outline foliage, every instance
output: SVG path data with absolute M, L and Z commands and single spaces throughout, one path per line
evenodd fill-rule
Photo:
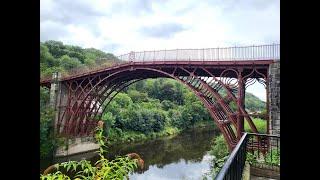
M 53 109 L 48 106 L 49 100 L 49 90 L 46 88 L 40 87 L 40 157 L 42 158 L 47 157 L 51 154 L 52 154 L 54 147 L 54 141 L 52 136 L 53 131 L 52 124 L 54 116 L 54 112 Z
M 253 118 L 252 120 L 256 127 L 259 133 L 263 133 L 265 134 L 267 130 L 267 121 L 259 118 Z M 244 126 L 245 131 L 248 132 L 252 132 L 252 131 L 247 121 L 245 121 Z
M 264 154 L 261 153 L 258 155 L 259 152 L 256 150 L 252 152 L 247 152 L 247 158 L 246 160 L 250 163 L 248 164 L 253 164 L 257 163 L 271 165 L 276 166 L 280 166 L 280 151 L 275 149 L 271 149 L 268 153 Z
M 159 136 L 157 135 L 148 136 L 150 135 L 148 134 L 161 133 L 167 128 L 176 128 L 180 131 L 186 129 L 194 127 L 198 123 L 212 121 L 212 119 L 208 111 L 200 100 L 196 97 L 194 93 L 189 90 L 178 82 L 168 79 L 158 78 L 160 79 L 151 79 L 139 81 L 131 86 L 123 92 L 120 92 L 111 102 L 106 109 L 103 118 L 107 121 L 108 117 L 113 118 L 112 123 L 110 128 L 106 128 L 108 132 L 108 138 L 111 142 L 122 141 L 126 142 L 131 141 L 148 139 L 150 137 Z M 262 120 L 254 120 L 259 130 L 265 128 Z M 248 130 L 249 126 L 246 123 L 244 127 Z
M 251 164 L 257 163 L 257 159 L 258 155 L 257 157 L 257 151 L 252 152 L 254 153 L 250 152 L 247 152 L 246 157 L 246 161 L 250 162 L 248 163 Z
M 59 171 L 56 172 L 48 175 L 40 175 L 40 179 L 43 180 L 71 180 L 70 177 L 66 176 L 68 175 L 63 174 Z
M 275 149 L 270 149 L 272 150 L 268 152 L 266 156 L 266 163 L 270 165 L 280 166 L 280 151 Z
M 78 47 L 80 46 L 64 45 L 63 42 L 50 40 L 43 43 L 40 41 L 40 71 L 42 76 L 51 76 L 52 73 L 58 71 L 63 73 L 67 73 L 70 70 L 74 68 L 80 68 L 91 67 L 100 65 L 108 63 L 112 64 L 120 61 L 112 54 L 108 53 L 92 48 L 87 48 L 89 49 Z
M 219 136 L 215 138 L 213 145 L 211 149 L 211 154 L 215 156 L 217 159 L 221 159 L 228 155 L 229 153 L 227 144 L 223 136 L 224 135 L 219 135 Z
M 246 93 L 245 96 L 245 106 L 247 110 L 248 108 L 248 110 L 253 112 L 260 111 L 264 110 L 266 107 L 266 103 L 262 101 L 257 97 L 254 95 L 250 93 Z
M 211 172 L 209 172 L 210 176 L 215 177 L 216 175 L 220 170 L 229 156 L 229 153 L 227 144 L 223 136 L 224 135 L 219 135 L 219 136 L 215 138 L 212 146 L 210 152 L 210 154 L 214 156 L 214 157 L 213 161 L 212 159 Z
M 138 167 L 136 159 L 133 159 L 128 156 L 121 157 L 120 155 L 113 160 L 109 161 L 111 160 L 106 159 L 104 155 L 106 146 L 104 142 L 105 137 L 103 135 L 103 130 L 101 127 L 97 127 L 96 133 L 95 137 L 100 146 L 98 153 L 101 159 L 96 162 L 96 166 L 92 166 L 90 162 L 86 160 L 81 160 L 80 162 L 74 161 L 70 161 L 61 163 L 56 165 L 58 172 L 52 173 L 45 175 L 41 175 L 40 178 L 45 180 L 54 179 L 70 179 L 70 177 L 65 174 L 61 173 L 60 169 L 66 170 L 67 173 L 76 172 L 75 178 L 92 180 L 95 179 L 117 179 L 121 180 L 124 179 L 128 179 L 128 174 L 134 171 Z

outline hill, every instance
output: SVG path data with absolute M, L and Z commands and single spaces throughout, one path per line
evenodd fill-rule
M 85 68 L 97 66 L 105 64 L 110 64 L 119 61 L 114 55 L 110 53 L 106 53 L 100 50 L 92 48 L 82 48 L 78 46 L 68 45 L 64 45 L 62 42 L 50 40 L 45 42 L 40 42 L 40 68 L 41 76 L 50 76 L 54 72 L 58 71 L 65 74 L 69 71 L 74 68 Z

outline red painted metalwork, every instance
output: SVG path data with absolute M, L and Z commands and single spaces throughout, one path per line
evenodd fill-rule
M 143 79 L 163 77 L 174 79 L 182 83 L 196 94 L 196 95 L 203 103 L 207 109 L 228 143 L 230 150 L 234 148 L 242 134 L 244 121 L 248 122 L 252 132 L 257 133 L 257 129 L 245 109 L 244 104 L 244 96 L 245 88 L 257 80 L 268 85 L 268 71 L 269 65 L 275 60 L 269 57 L 271 53 L 266 53 L 265 57 L 254 59 L 256 57 L 254 53 L 250 53 L 255 47 L 246 47 L 245 56 L 238 56 L 239 50 L 232 48 L 209 49 L 193 50 L 189 51 L 185 50 L 175 50 L 155 51 L 134 52 L 121 56 L 120 59 L 127 57 L 130 62 L 119 63 L 109 67 L 100 67 L 87 72 L 80 70 L 69 76 L 63 76 L 60 80 L 61 85 L 66 87 L 66 100 L 60 101 L 59 107 L 63 107 L 56 124 L 56 134 L 63 136 L 84 136 L 90 134 L 97 120 L 101 119 L 102 114 L 115 96 L 123 89 L 131 84 Z M 39 82 L 42 85 L 50 86 L 51 79 L 44 79 Z M 235 109 L 230 108 L 232 103 L 238 108 Z M 273 46 L 260 46 L 267 49 Z M 200 52 L 196 58 L 194 52 Z M 175 56 L 176 60 L 171 59 Z M 186 60 L 188 56 L 190 60 Z

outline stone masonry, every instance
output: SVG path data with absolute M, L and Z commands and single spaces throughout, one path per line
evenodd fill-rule
M 280 61 L 278 60 L 274 62 L 276 63 L 271 64 L 269 70 L 269 79 L 270 77 L 269 86 L 269 96 L 268 94 L 269 102 L 269 117 L 270 121 L 269 126 L 270 134 L 279 135 L 280 135 Z

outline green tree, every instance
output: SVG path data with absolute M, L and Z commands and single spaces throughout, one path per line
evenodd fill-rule
M 50 53 L 51 53 L 54 58 L 59 58 L 65 54 L 66 54 L 65 51 L 65 47 L 62 42 L 58 41 L 50 40 L 44 43 L 48 48 Z
M 128 96 L 131 98 L 134 103 L 147 102 L 148 100 L 148 94 L 146 93 L 140 92 L 136 90 L 129 90 L 128 92 Z
M 71 70 L 71 69 L 79 67 L 82 64 L 75 58 L 71 58 L 67 55 L 64 55 L 60 58 L 59 59 L 60 63 L 62 67 L 66 70 Z
M 54 147 L 53 134 L 53 128 L 52 124 L 54 116 L 54 112 L 49 106 L 49 90 L 46 88 L 40 87 L 40 154 L 41 158 L 48 157 L 52 155 Z

